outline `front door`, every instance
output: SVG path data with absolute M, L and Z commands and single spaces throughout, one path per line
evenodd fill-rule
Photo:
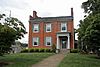
M 61 43 L 62 49 L 66 49 L 67 45 L 67 39 L 65 38 L 63 39 L 61 39 Z

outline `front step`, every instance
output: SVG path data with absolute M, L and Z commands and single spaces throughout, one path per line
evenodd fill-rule
M 70 50 L 65 49 L 61 49 L 60 52 L 61 54 L 65 54 L 70 52 Z

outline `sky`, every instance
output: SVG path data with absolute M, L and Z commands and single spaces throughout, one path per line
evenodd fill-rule
M 29 21 L 28 23 L 29 19 L 29 15 L 32 15 L 32 12 L 35 11 L 36 11 L 38 16 L 41 17 L 49 17 L 64 16 L 70 16 L 71 14 L 70 9 L 73 8 L 74 12 L 74 28 L 78 29 L 76 28 L 78 28 L 79 21 L 83 19 L 85 14 L 84 15 L 84 10 L 82 9 L 81 8 L 82 3 L 88 0 L 0 0 L 0 13 L 5 13 L 8 17 L 10 13 L 11 10 L 11 16 L 14 17 L 15 17 L 22 21 L 26 28 L 26 31 L 29 32 Z M 26 34 L 25 37 L 20 40 L 22 43 L 28 43 L 28 34 Z M 78 37 L 74 38 L 77 39 L 77 38 Z

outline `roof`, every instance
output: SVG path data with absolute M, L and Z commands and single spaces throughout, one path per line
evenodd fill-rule
M 65 21 L 72 20 L 74 18 L 71 16 L 60 16 L 56 17 L 42 17 L 34 18 L 28 21 L 35 22 L 45 22 L 58 21 Z

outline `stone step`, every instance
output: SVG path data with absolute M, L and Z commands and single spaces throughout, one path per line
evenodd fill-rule
M 64 49 L 60 50 L 60 52 L 61 54 L 65 54 L 71 52 L 69 51 L 71 50 Z

